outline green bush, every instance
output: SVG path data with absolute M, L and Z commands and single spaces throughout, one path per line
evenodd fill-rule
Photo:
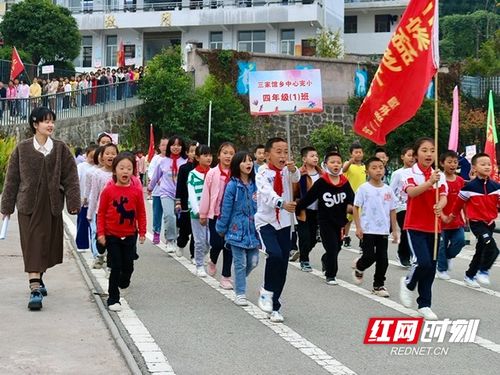
M 5 179 L 5 175 L 7 170 L 8 161 L 10 156 L 16 145 L 16 140 L 13 136 L 8 138 L 0 138 L 0 191 L 3 191 L 3 187 Z
M 309 139 L 311 143 L 317 150 L 321 159 L 332 147 L 336 146 L 344 159 L 348 158 L 350 146 L 358 137 L 349 130 L 345 135 L 341 124 L 328 123 L 320 128 L 314 130 L 310 135 Z

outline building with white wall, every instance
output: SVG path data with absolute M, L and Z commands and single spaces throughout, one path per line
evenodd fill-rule
M 397 26 L 401 17 L 410 0 L 345 0 L 344 29 L 344 43 L 345 53 L 349 54 L 370 55 L 379 55 L 383 54 L 393 33 Z

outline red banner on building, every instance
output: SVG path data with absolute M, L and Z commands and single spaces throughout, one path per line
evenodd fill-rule
M 13 80 L 19 76 L 25 69 L 24 65 L 15 47 L 13 47 L 12 54 L 11 69 L 10 76 L 10 80 Z
M 436 0 L 411 0 L 386 50 L 366 96 L 357 114 L 354 126 L 355 132 L 380 145 L 385 144 L 387 134 L 413 117 L 422 103 L 430 81 L 436 72 L 439 66 L 438 35 L 438 12 Z

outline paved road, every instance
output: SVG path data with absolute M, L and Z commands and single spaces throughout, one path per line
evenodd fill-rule
M 339 286 L 326 286 L 320 271 L 320 257 L 324 250 L 319 243 L 311 254 L 314 273 L 303 273 L 297 267 L 298 263 L 290 263 L 288 278 L 283 297 L 284 325 L 270 323 L 256 307 L 240 308 L 231 302 L 231 294 L 218 289 L 216 281 L 211 278 L 203 280 L 196 277 L 188 259 L 167 255 L 162 248 L 148 242 L 140 248 L 140 258 L 137 262 L 132 284 L 124 298 L 147 330 L 168 362 L 168 374 L 341 374 L 353 373 L 364 374 L 385 373 L 428 374 L 469 374 L 477 369 L 483 374 L 497 374 L 500 367 L 500 324 L 498 320 L 500 309 L 500 267 L 497 261 L 492 272 L 492 284 L 488 289 L 474 290 L 464 287 L 461 281 L 473 247 L 467 246 L 455 263 L 451 281 L 436 280 L 433 289 L 433 309 L 441 319 L 480 319 L 476 343 L 419 343 L 420 347 L 444 348 L 447 355 L 422 355 L 400 356 L 391 355 L 392 345 L 364 345 L 363 341 L 369 317 L 407 317 L 417 312 L 402 307 L 398 297 L 399 279 L 408 272 L 395 264 L 396 246 L 391 244 L 389 251 L 391 262 L 387 275 L 386 285 L 392 296 L 387 300 L 370 294 L 373 270 L 365 271 L 365 281 L 359 288 L 351 280 L 351 265 L 358 249 L 342 250 L 339 257 Z M 248 299 L 255 305 L 262 280 L 265 258 L 261 255 L 259 267 L 249 276 Z

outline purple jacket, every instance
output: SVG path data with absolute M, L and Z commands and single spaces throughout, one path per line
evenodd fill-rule
M 156 191 L 158 196 L 162 197 L 166 197 L 170 198 L 175 199 L 176 194 L 177 174 L 174 175 L 172 169 L 172 159 L 169 157 L 164 157 L 158 165 L 148 186 L 148 190 L 151 191 L 158 185 L 160 187 Z M 177 161 L 177 167 L 179 168 L 188 161 L 184 158 L 179 158 Z

